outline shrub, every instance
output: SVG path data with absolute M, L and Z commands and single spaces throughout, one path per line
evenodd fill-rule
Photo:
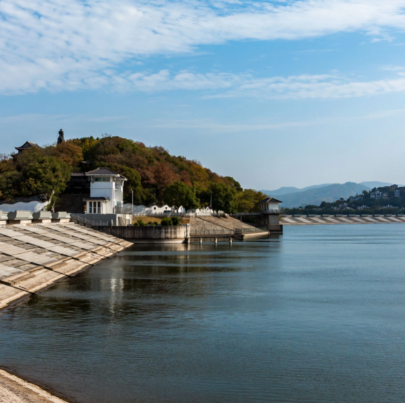
M 161 225 L 164 226 L 172 226 L 173 224 L 172 220 L 170 218 L 166 217 L 164 217 L 161 221 Z
M 133 225 L 138 226 L 146 226 L 146 224 L 140 219 Z
M 171 218 L 172 223 L 175 227 L 176 226 L 180 224 L 180 218 L 176 216 L 175 216 Z

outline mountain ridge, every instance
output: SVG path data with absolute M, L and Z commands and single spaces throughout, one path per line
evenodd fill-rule
M 327 202 L 333 202 L 341 198 L 347 199 L 349 197 L 357 194 L 361 194 L 363 190 L 369 191 L 371 188 L 362 184 L 351 182 L 347 182 L 344 184 L 339 184 L 317 185 L 296 192 L 284 194 L 276 194 L 273 192 L 261 191 L 270 196 L 277 196 L 282 202 L 281 206 L 289 208 L 296 207 L 303 205 L 318 205 L 324 201 Z M 377 183 L 375 182 L 367 182 L 370 183 Z

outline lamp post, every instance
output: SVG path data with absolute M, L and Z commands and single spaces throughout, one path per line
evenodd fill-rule
M 132 197 L 132 210 L 131 208 L 132 219 L 131 223 L 132 225 L 134 220 L 133 215 L 133 198 L 134 196 L 133 189 L 131 189 Z

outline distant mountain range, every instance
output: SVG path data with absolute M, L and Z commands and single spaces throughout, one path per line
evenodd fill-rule
M 373 181 L 359 183 L 349 182 L 342 184 L 326 184 L 311 186 L 301 189 L 293 187 L 283 187 L 273 191 L 263 190 L 260 191 L 270 196 L 276 197 L 282 201 L 282 207 L 298 207 L 302 205 L 319 205 L 322 201 L 333 202 L 341 198 L 347 199 L 349 197 L 357 194 L 361 194 L 363 190 L 369 191 L 375 187 L 379 187 L 390 186 L 392 183 Z

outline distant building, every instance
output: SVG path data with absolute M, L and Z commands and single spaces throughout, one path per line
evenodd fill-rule
M 383 194 L 381 193 L 383 192 L 381 192 L 377 190 L 378 191 L 372 192 L 370 194 L 370 198 L 373 199 L 381 199 Z
M 368 209 L 369 207 L 365 205 L 361 205 L 363 206 L 358 206 L 357 209 L 360 210 Z
M 124 183 L 127 179 L 119 174 L 105 167 L 101 167 L 92 171 L 86 172 L 86 176 L 90 179 L 90 197 L 83 199 L 86 203 L 86 214 L 116 214 L 121 213 L 120 208 L 123 207 L 123 197 Z
M 399 189 L 395 189 L 394 193 L 394 197 L 399 198 L 401 197 L 401 193 Z
M 18 150 L 18 154 L 20 154 L 25 151 L 32 148 L 37 148 L 41 149 L 41 147 L 35 143 L 34 143 L 27 141 L 23 144 L 23 145 L 19 147 L 15 147 L 16 150 Z
M 283 202 L 279 200 L 271 197 L 269 197 L 259 202 L 261 209 L 262 212 L 278 212 L 279 210 L 279 204 Z

